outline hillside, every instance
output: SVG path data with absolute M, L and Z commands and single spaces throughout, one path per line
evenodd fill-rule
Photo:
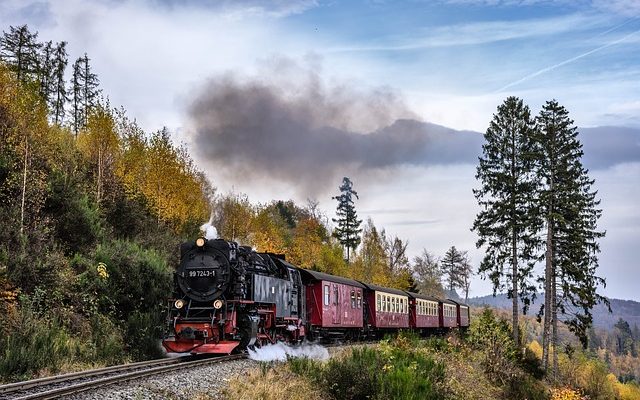
M 614 324 L 621 318 L 629 323 L 630 327 L 636 325 L 640 326 L 640 303 L 632 300 L 613 299 L 609 299 L 611 306 L 611 314 L 604 304 L 600 304 L 593 309 L 593 316 L 594 326 L 598 328 L 609 329 L 613 329 Z M 486 305 L 497 308 L 506 309 L 511 309 L 511 300 L 507 298 L 506 294 L 501 294 L 494 297 L 490 295 L 479 297 L 469 298 L 468 303 L 474 305 Z M 533 304 L 528 314 L 532 315 L 536 315 L 544 300 L 544 295 L 541 293 Z

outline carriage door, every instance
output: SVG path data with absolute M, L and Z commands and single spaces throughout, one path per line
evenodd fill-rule
M 339 289 L 337 284 L 332 284 L 333 298 L 334 309 L 333 318 L 333 323 L 339 325 L 341 322 L 341 306 L 339 296 Z

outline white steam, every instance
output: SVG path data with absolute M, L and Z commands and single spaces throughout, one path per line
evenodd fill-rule
M 212 225 L 213 219 L 213 214 L 212 214 L 210 219 L 207 223 L 203 224 L 200 228 L 200 230 L 204 232 L 205 237 L 207 240 L 216 239 L 218 238 L 218 233 L 216 228 Z
M 312 359 L 322 360 L 326 360 L 330 357 L 328 351 L 325 347 L 315 344 L 311 344 L 305 343 L 300 346 L 292 347 L 280 342 L 273 345 L 269 345 L 253 350 L 249 349 L 249 358 L 256 361 L 285 361 L 289 358 L 294 357 L 294 358 L 305 357 Z

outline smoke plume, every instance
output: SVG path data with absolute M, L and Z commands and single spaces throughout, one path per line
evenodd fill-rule
M 329 356 L 328 350 L 324 347 L 316 344 L 304 343 L 300 346 L 294 347 L 293 347 L 280 342 L 272 345 L 268 345 L 254 350 L 249 350 L 249 358 L 258 361 L 285 361 L 289 358 L 295 358 L 306 357 L 312 359 L 323 360 L 327 360 Z
M 348 83 L 327 83 L 316 68 L 305 68 L 287 59 L 277 59 L 257 77 L 244 78 L 232 73 L 210 79 L 197 94 L 189 109 L 191 142 L 198 158 L 210 166 L 217 175 L 222 174 L 237 181 L 261 179 L 276 180 L 287 182 L 309 194 L 314 194 L 336 185 L 343 175 L 371 176 L 401 165 L 424 165 L 437 162 L 452 151 L 446 140 L 455 131 L 417 121 L 398 94 L 387 88 L 364 90 Z M 473 157 L 478 153 L 473 148 Z

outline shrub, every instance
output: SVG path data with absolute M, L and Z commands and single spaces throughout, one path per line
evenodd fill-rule
M 486 307 L 477 319 L 472 320 L 467 339 L 472 346 L 481 352 L 483 357 L 481 361 L 486 373 L 490 380 L 501 385 L 506 385 L 514 378 L 517 372 L 515 367 L 518 360 L 518 352 L 512 337 L 512 331 L 508 322 L 503 318 L 497 318 L 493 311 Z
M 23 305 L 13 320 L 7 321 L 10 326 L 7 330 L 9 334 L 0 338 L 0 375 L 6 378 L 17 377 L 23 377 L 30 373 L 35 373 L 42 369 L 48 369 L 52 371 L 57 371 L 68 356 L 74 354 L 75 342 L 56 321 L 35 314 L 28 299 L 23 297 L 22 301 Z
M 337 400 L 350 399 L 417 399 L 424 400 L 444 398 L 443 384 L 444 378 L 444 366 L 423 353 L 415 350 L 410 344 L 412 338 L 401 335 L 398 339 L 383 341 L 379 348 L 362 347 L 352 349 L 341 357 L 334 357 L 325 363 L 304 359 L 293 359 L 288 361 L 289 368 L 295 373 L 309 378 L 333 398 Z

